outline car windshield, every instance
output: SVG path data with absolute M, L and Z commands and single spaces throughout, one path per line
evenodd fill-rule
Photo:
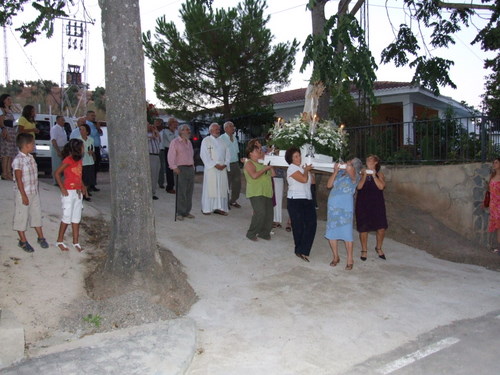
M 35 139 L 38 140 L 44 140 L 49 141 L 50 139 L 50 122 L 48 121 L 36 121 L 36 126 L 39 131 L 39 133 L 35 134 Z
M 35 139 L 38 140 L 49 141 L 50 139 L 50 122 L 45 120 L 38 120 L 36 121 L 36 125 L 37 129 L 41 132 L 35 134 Z M 68 139 L 72 130 L 71 125 L 67 122 L 65 122 L 64 126 L 65 132 L 67 133 Z

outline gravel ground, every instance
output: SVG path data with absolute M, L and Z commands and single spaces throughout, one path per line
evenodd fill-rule
M 151 302 L 151 297 L 144 292 L 140 291 L 134 291 L 129 293 L 117 296 L 101 301 L 92 300 L 88 298 L 77 302 L 72 305 L 68 306 L 68 316 L 61 319 L 59 329 L 63 331 L 73 333 L 80 337 L 94 333 L 111 331 L 115 329 L 119 329 L 158 321 L 176 318 L 176 314 L 164 306 Z

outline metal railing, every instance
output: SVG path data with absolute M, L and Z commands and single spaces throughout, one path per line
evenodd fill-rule
M 385 164 L 449 163 L 484 162 L 500 156 L 500 118 L 477 117 L 436 119 L 389 124 L 372 125 L 357 127 L 350 127 L 346 129 L 349 135 L 349 150 L 345 153 L 362 159 L 371 154 L 377 154 Z

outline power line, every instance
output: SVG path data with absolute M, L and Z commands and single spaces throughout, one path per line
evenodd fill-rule
M 183 0 L 174 0 L 176 1 L 172 1 L 172 2 L 159 7 L 151 10 L 146 13 L 145 14 L 145 15 L 153 13 L 157 13 L 158 10 L 169 7 L 170 6 Z

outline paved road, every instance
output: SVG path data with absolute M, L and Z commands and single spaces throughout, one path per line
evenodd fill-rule
M 358 365 L 342 375 L 380 374 L 385 375 L 426 375 L 431 374 L 468 375 L 472 374 L 495 375 L 499 373 L 500 367 L 500 310 L 477 318 L 458 321 L 446 326 L 440 327 L 418 337 L 411 343 L 403 345 L 388 353 L 372 358 Z
M 379 260 L 371 250 L 367 262 L 359 261 L 359 242 L 354 243 L 357 254 L 353 271 L 345 271 L 345 253 L 341 250 L 341 264 L 334 268 L 330 267 L 331 254 L 324 236 L 325 223 L 320 221 L 309 264 L 293 256 L 291 234 L 279 229 L 270 241 L 251 242 L 245 239 L 245 232 L 250 222 L 251 208 L 248 200 L 241 198 L 242 209 L 232 209 L 228 217 L 200 215 L 201 185 L 196 184 L 193 211 L 197 219 L 173 222 L 174 195 L 164 193 L 154 202 L 158 241 L 173 252 L 182 263 L 199 300 L 187 315 L 196 323 L 196 354 L 186 374 L 192 375 L 207 374 L 227 375 L 284 374 L 497 374 L 499 367 L 495 360 L 499 352 L 500 273 L 475 266 L 439 260 L 422 251 L 387 239 L 384 246 L 388 261 Z M 102 191 L 95 194 L 87 213 L 98 211 L 109 217 L 109 186 L 101 180 Z M 374 248 L 374 237 L 369 237 L 370 248 Z

